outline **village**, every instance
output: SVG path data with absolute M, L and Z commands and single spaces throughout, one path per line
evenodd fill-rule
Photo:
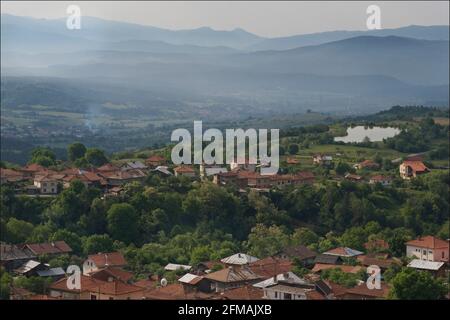
M 372 239 L 364 244 L 365 252 L 347 247 L 335 247 L 320 254 L 302 245 L 285 247 L 274 255 L 258 257 L 240 252 L 212 261 L 204 261 L 195 265 L 186 265 L 173 262 L 165 265 L 164 272 L 173 276 L 170 281 L 161 274 L 148 273 L 146 278 L 137 278 L 129 269 L 125 256 L 120 251 L 91 253 L 83 262 L 79 289 L 69 289 L 67 271 L 60 267 L 52 268 L 40 258 L 74 254 L 71 247 L 63 240 L 47 243 L 1 244 L 1 266 L 13 276 L 46 278 L 52 281 L 43 293 L 37 294 L 23 288 L 11 286 L 10 299 L 52 300 L 61 299 L 75 300 L 79 299 L 100 300 L 126 299 L 173 300 L 183 299 L 192 300 L 318 300 L 351 299 L 386 299 L 391 288 L 383 279 L 383 274 L 389 267 L 404 267 L 428 273 L 435 277 L 447 276 L 449 268 L 449 240 L 429 235 L 404 242 L 404 255 L 408 258 L 407 262 L 389 253 L 389 244 L 382 239 Z M 81 181 L 87 188 L 94 187 L 102 190 L 102 198 L 119 197 L 126 185 L 132 182 L 143 183 L 148 176 L 156 175 L 163 179 L 171 177 L 183 177 L 197 181 L 210 181 L 219 186 L 233 188 L 242 192 L 252 190 L 263 193 L 275 188 L 281 188 L 285 186 L 316 183 L 313 172 L 303 171 L 288 174 L 262 175 L 259 171 L 261 165 L 247 163 L 233 163 L 228 167 L 201 164 L 197 167 L 185 165 L 171 167 L 165 157 L 155 154 L 142 161 L 136 160 L 118 163 L 107 163 L 101 166 L 84 169 L 70 167 L 56 171 L 34 163 L 17 169 L 1 169 L 1 183 L 13 186 L 17 194 L 33 197 L 52 197 L 69 187 L 73 181 Z M 372 160 L 365 160 L 353 165 L 354 170 L 368 170 L 373 173 L 366 177 L 353 173 L 347 173 L 338 179 L 361 183 L 390 185 L 394 177 L 377 174 L 380 165 Z M 430 171 L 418 156 L 403 159 L 398 168 L 399 177 L 406 182 Z M 325 279 L 321 276 L 332 269 L 352 276 L 357 280 L 356 285 L 349 287 Z M 375 267 L 380 269 L 380 282 L 378 288 L 369 288 L 366 282 L 368 268 Z M 329 167 L 333 165 L 333 155 L 316 154 L 310 159 L 314 165 L 320 167 Z M 286 166 L 297 165 L 299 160 L 288 156 L 284 162 Z M 295 272 L 299 268 L 303 270 L 301 275 Z

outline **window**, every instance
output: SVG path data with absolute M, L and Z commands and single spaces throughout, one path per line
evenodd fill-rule
M 445 257 L 445 254 L 443 250 L 442 252 L 442 259 L 446 258 Z
M 278 298 L 278 292 L 275 291 L 275 298 Z

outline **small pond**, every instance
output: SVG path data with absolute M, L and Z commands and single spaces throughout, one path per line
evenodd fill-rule
M 356 126 L 347 128 L 347 135 L 340 137 L 335 137 L 334 140 L 335 142 L 341 141 L 345 143 L 350 143 L 354 142 L 358 143 L 364 141 L 365 137 L 369 138 L 371 142 L 381 141 L 386 138 L 390 138 L 400 133 L 400 129 L 392 127 L 375 127 Z

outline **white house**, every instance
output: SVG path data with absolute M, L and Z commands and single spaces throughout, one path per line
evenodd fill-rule
M 413 257 L 421 260 L 432 261 L 439 261 L 449 262 L 449 241 L 444 240 L 431 236 L 425 236 L 417 239 L 406 242 L 406 253 L 407 257 Z

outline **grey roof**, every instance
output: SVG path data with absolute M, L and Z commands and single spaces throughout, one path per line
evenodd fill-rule
M 14 270 L 16 273 L 23 274 L 28 272 L 32 270 L 41 265 L 41 263 L 37 261 L 31 260 L 30 260 L 26 262 L 21 266 L 15 270 Z
M 131 161 L 126 163 L 121 167 L 123 167 L 131 169 L 144 169 L 148 167 L 143 163 L 140 161 Z
M 317 253 L 302 245 L 297 246 L 289 247 L 288 247 L 282 250 L 282 252 L 292 257 L 296 257 L 300 259 L 304 259 L 313 258 L 317 255 Z
M 430 261 L 423 260 L 417 259 L 415 259 L 411 261 L 407 266 L 412 268 L 426 270 L 436 271 L 440 269 L 444 264 L 444 262 Z
M 60 267 L 56 267 L 58 268 L 52 268 L 47 270 L 43 270 L 37 271 L 37 274 L 42 277 L 60 276 L 64 276 L 65 274 L 64 270 Z
M 0 245 L 0 261 L 10 261 L 26 259 L 31 259 L 36 257 L 37 256 L 28 251 L 20 249 L 20 248 L 15 245 L 11 245 L 2 243 Z
M 164 268 L 164 270 L 168 271 L 185 270 L 190 270 L 192 267 L 188 265 L 183 265 L 179 264 L 169 263 Z
M 274 277 L 272 277 L 263 281 L 257 283 L 253 285 L 254 287 L 263 288 L 279 283 L 286 283 L 300 285 L 310 285 L 310 283 L 304 279 L 300 278 L 292 272 L 285 273 L 283 273 L 276 276 L 277 281 L 274 280 Z
M 221 262 L 227 264 L 239 265 L 243 265 L 258 261 L 259 259 L 256 257 L 252 256 L 242 253 L 237 253 L 233 255 L 222 259 L 221 258 Z
M 318 255 L 317 255 L 314 261 L 314 263 L 331 264 L 336 264 L 341 261 L 342 261 L 341 257 L 333 255 L 330 255 L 320 254 Z
M 172 172 L 169 171 L 167 166 L 160 166 L 156 167 L 153 171 L 152 169 L 152 172 L 160 172 L 166 175 L 173 175 Z
M 272 290 L 274 290 L 280 292 L 292 294 L 297 294 L 299 295 L 304 294 L 307 292 L 312 291 L 312 289 L 298 287 L 285 285 L 281 284 L 277 284 L 270 287 L 268 287 Z

